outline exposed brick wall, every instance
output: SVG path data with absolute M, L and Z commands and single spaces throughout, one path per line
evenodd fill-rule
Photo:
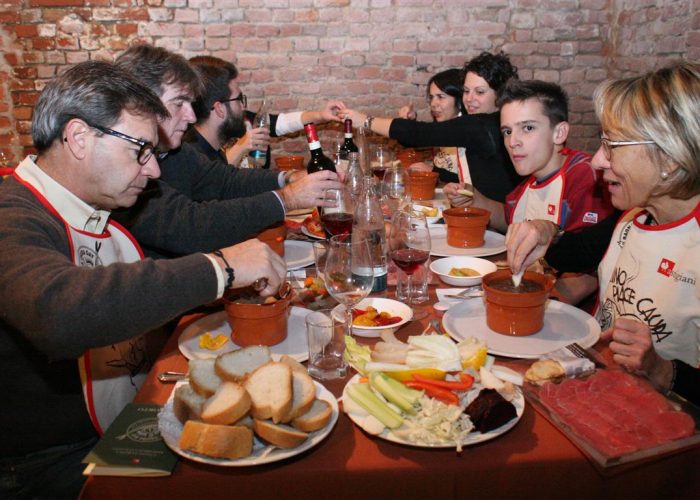
M 0 150 L 13 164 L 32 148 L 29 133 L 31 107 L 43 85 L 65 66 L 90 58 L 111 58 L 133 42 L 148 41 L 186 55 L 212 54 L 235 62 L 242 71 L 241 79 L 254 107 L 261 93 L 274 97 L 276 110 L 317 109 L 328 98 L 341 98 L 350 106 L 379 115 L 394 115 L 400 106 L 412 101 L 423 119 L 428 118 L 423 86 L 432 73 L 461 64 L 483 50 L 503 50 L 510 54 L 523 78 L 540 78 L 561 83 L 571 95 L 572 146 L 592 151 L 596 146 L 597 130 L 590 99 L 594 87 L 608 76 L 635 74 L 680 57 L 700 59 L 700 0 L 0 0 Z M 290 150 L 305 149 L 302 139 L 280 141 L 278 147 Z

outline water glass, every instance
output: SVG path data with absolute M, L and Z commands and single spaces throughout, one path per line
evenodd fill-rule
M 321 240 L 319 241 L 314 241 L 312 245 L 314 256 L 316 271 L 316 275 L 325 281 L 324 274 L 325 276 L 325 271 L 327 254 L 329 243 L 327 240 Z
M 335 379 L 345 377 L 347 373 L 347 364 L 343 358 L 345 347 L 345 332 L 342 324 L 333 318 L 332 309 L 325 309 L 311 312 L 305 318 L 309 357 L 307 369 L 312 377 L 323 380 Z

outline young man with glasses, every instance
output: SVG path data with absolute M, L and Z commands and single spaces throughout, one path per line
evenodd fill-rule
M 136 205 L 115 215 L 128 228 L 151 256 L 175 256 L 203 250 L 207 251 L 242 241 L 270 226 L 283 221 L 286 211 L 324 205 L 324 190 L 343 187 L 336 173 L 324 171 L 308 175 L 304 172 L 295 172 L 293 177 L 279 172 L 257 169 L 233 169 L 222 161 L 209 159 L 191 144 L 182 141 L 187 129 L 196 120 L 192 105 L 198 95 L 202 94 L 201 78 L 191 64 L 183 57 L 165 49 L 148 45 L 137 45 L 129 48 L 116 59 L 117 65 L 132 74 L 159 96 L 170 113 L 169 117 L 159 123 L 159 148 L 167 152 L 158 156 L 162 179 L 152 182 L 149 190 Z
M 191 63 L 199 73 L 204 87 L 203 94 L 192 104 L 198 121 L 187 133 L 184 140 L 195 144 L 211 159 L 222 159 L 233 166 L 248 166 L 248 152 L 258 149 L 268 149 L 264 168 L 270 168 L 270 154 L 269 145 L 270 137 L 277 137 L 302 130 L 305 123 L 313 122 L 318 124 L 330 121 L 343 122 L 336 114 L 345 107 L 341 101 L 329 101 L 324 110 L 270 114 L 270 127 L 252 128 L 255 113 L 247 110 L 247 97 L 242 93 L 238 81 L 238 71 L 235 65 L 216 57 L 208 56 L 199 56 L 189 59 Z
M 133 205 L 150 180 L 161 175 L 155 153 L 159 143 L 158 123 L 169 114 L 157 95 L 111 62 L 87 61 L 68 69 L 44 87 L 32 115 L 32 136 L 38 154 L 26 157 L 0 188 L 0 357 L 3 361 L 0 391 L 4 396 L 0 418 L 0 498 L 77 498 L 83 481 L 81 461 L 116 416 L 135 395 L 162 346 L 163 333 L 154 330 L 187 311 L 220 298 L 226 288 L 252 285 L 258 279 L 266 278 L 265 296 L 275 293 L 287 271 L 283 260 L 257 239 L 206 254 L 197 253 L 165 261 L 146 260 L 134 237 L 111 217 L 112 210 Z

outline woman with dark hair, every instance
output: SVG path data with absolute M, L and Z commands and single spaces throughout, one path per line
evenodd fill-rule
M 393 138 L 406 147 L 453 146 L 465 148 L 464 165 L 459 165 L 458 174 L 447 180 L 469 183 L 468 178 L 475 191 L 492 200 L 504 202 L 505 196 L 517 186 L 522 179 L 515 171 L 504 146 L 500 130 L 499 114 L 495 104 L 497 90 L 510 78 L 517 78 L 517 69 L 504 53 L 492 54 L 485 52 L 466 63 L 461 72 L 463 88 L 462 103 L 468 113 L 448 120 L 429 123 L 409 120 L 373 117 L 357 111 L 347 109 L 340 113 L 353 120 L 354 126 L 363 126 L 378 134 Z M 454 183 L 455 194 L 460 185 Z

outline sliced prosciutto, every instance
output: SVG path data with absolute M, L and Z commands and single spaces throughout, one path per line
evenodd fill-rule
M 541 387 L 540 396 L 542 403 L 565 425 L 604 455 L 614 457 L 657 446 L 670 441 L 687 437 L 695 433 L 695 423 L 691 416 L 674 408 L 666 398 L 659 393 L 647 382 L 626 372 L 617 370 L 600 370 L 585 380 L 567 379 L 559 384 L 547 383 Z

